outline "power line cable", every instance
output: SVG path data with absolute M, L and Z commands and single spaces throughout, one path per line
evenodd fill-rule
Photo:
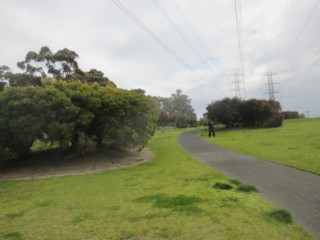
M 313 59 L 320 53 L 320 49 L 314 53 L 308 60 L 306 64 L 302 65 L 301 69 L 297 74 L 297 75 L 304 71 L 310 67 L 310 65 Z
M 310 50 L 313 50 L 313 48 L 316 44 L 317 43 L 319 42 L 320 38 L 320 34 L 318 34 L 314 41 L 310 44 L 309 43 L 309 47 L 305 52 L 300 58 L 300 59 L 304 59 L 306 55 L 307 56 L 309 54 Z M 306 64 L 303 64 L 304 67 Z M 299 65 L 301 64 L 297 64 L 295 65 Z M 301 66 L 300 69 L 301 71 Z
M 243 90 L 244 92 L 244 98 L 246 98 L 245 95 L 246 95 L 245 86 L 245 71 L 244 66 L 243 47 L 243 37 L 242 26 L 242 21 L 240 17 L 242 16 L 241 5 L 241 1 L 239 0 L 239 4 L 237 1 L 238 0 L 234 0 L 234 8 L 235 14 L 237 38 L 239 54 L 240 66 L 241 74 L 243 78 L 243 80 L 242 82 L 244 86 Z
M 132 20 L 141 28 L 153 39 L 168 52 L 175 58 L 182 63 L 182 65 L 189 69 L 190 70 L 197 76 L 199 80 L 204 80 L 204 78 L 195 70 L 189 65 L 173 50 L 166 44 L 149 28 L 139 19 L 123 4 L 118 0 L 112 0 L 113 3 L 121 10 Z M 217 88 L 210 85 L 212 87 L 216 90 L 222 92 L 221 90 Z
M 185 35 L 180 29 L 174 21 L 167 12 L 161 5 L 158 0 L 152 0 L 154 4 L 174 29 L 179 35 L 184 42 L 188 45 L 189 49 L 193 52 L 195 56 L 197 56 L 201 63 L 202 62 L 207 62 L 203 60 L 203 58 L 195 48 Z M 214 72 L 209 64 L 206 64 L 207 68 L 208 66 L 207 70 L 212 74 L 213 78 L 216 78 L 216 73 Z M 212 86 L 210 83 L 209 85 L 212 87 Z M 190 24 L 189 27 L 191 28 Z M 221 90 L 218 91 L 222 92 Z
M 293 48 L 301 35 L 307 25 L 315 12 L 320 3 L 320 1 L 318 1 L 315 6 L 313 10 L 309 15 L 307 19 L 300 30 L 298 34 L 294 40 L 291 46 L 285 56 L 283 60 L 279 66 L 278 65 L 277 72 L 278 72 L 281 67 L 286 60 L 289 55 L 293 49 Z
M 152 0 L 154 4 L 159 10 L 161 13 L 171 25 L 179 35 L 181 38 L 188 46 L 194 54 L 195 55 L 201 60 L 202 58 L 198 53 L 190 42 L 185 35 L 181 32 L 179 28 L 172 19 L 167 12 L 163 9 L 158 0 Z
M 207 58 L 209 62 L 211 58 L 211 53 L 210 55 L 209 51 L 199 36 L 191 25 L 189 21 L 181 9 L 177 4 L 175 0 L 172 0 L 176 8 L 181 16 L 185 22 L 190 31 L 197 41 L 198 41 L 199 45 L 202 49 L 202 50 L 206 56 L 206 58 Z M 222 74 L 227 76 L 227 74 L 223 72 L 217 63 L 213 62 L 212 62 L 214 65 Z M 210 65 L 209 66 L 210 68 Z
M 243 31 L 242 14 L 242 9 L 241 0 L 237 0 L 239 1 L 238 6 L 239 19 L 240 35 L 240 40 L 242 48 L 242 65 L 244 65 L 244 53 L 243 48 L 244 44 Z M 243 66 L 243 70 L 244 72 L 244 68 Z
M 241 40 L 241 32 L 240 28 L 241 29 L 239 21 L 240 21 L 239 18 L 239 10 L 237 2 L 237 0 L 234 0 L 235 17 L 236 21 L 237 35 L 238 46 L 240 62 L 241 66 L 242 69 L 240 70 L 243 70 L 242 66 L 243 60 L 242 41 Z
M 174 29 L 179 35 L 184 42 L 188 45 L 189 49 L 193 52 L 195 56 L 197 56 L 201 63 L 204 62 L 205 62 L 202 57 L 191 43 L 179 28 L 172 18 L 169 15 L 166 11 L 165 8 L 164 10 L 158 0 L 152 0 L 154 4 Z M 212 69 L 210 65 L 206 64 L 207 68 L 208 66 L 207 70 L 209 70 L 213 77 L 214 78 L 216 78 L 216 74 Z
M 242 5 L 241 0 L 237 0 L 239 1 L 238 8 L 239 6 L 239 14 L 240 32 L 240 38 L 242 49 L 242 60 L 241 64 L 243 77 L 243 81 L 242 83 L 243 85 L 244 99 L 246 99 L 246 80 L 245 82 L 246 77 L 246 73 L 244 64 L 244 37 L 243 30 L 242 13 Z
M 320 53 L 320 49 L 314 53 L 302 67 L 301 67 L 299 72 L 293 75 L 295 76 L 292 77 L 290 78 L 296 77 L 302 73 L 303 72 L 307 70 L 310 66 L 314 58 Z M 282 87 L 290 81 L 290 79 L 286 80 L 286 81 L 282 83 Z M 309 83 L 308 85 L 310 85 Z
M 202 80 L 203 80 L 203 77 L 201 76 L 183 60 L 179 55 L 166 44 L 154 33 L 153 33 L 151 29 L 149 28 L 140 20 L 127 8 L 119 1 L 117 0 L 112 0 L 113 3 L 121 10 L 132 20 L 141 28 L 153 39 L 169 53 L 175 58 L 179 61 L 187 68 L 191 70 Z
M 273 59 L 275 55 L 276 51 L 276 48 L 279 47 L 279 44 L 281 41 L 284 35 L 284 27 L 287 23 L 289 16 L 290 15 L 293 8 L 293 7 L 295 0 L 292 0 L 290 7 L 287 12 L 285 19 L 283 22 L 279 36 L 277 41 L 276 41 L 278 44 L 276 44 L 272 51 L 272 54 L 271 59 Z

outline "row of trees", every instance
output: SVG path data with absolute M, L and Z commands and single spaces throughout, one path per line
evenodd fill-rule
M 144 146 L 155 130 L 159 112 L 157 104 L 152 98 L 133 91 L 123 90 L 110 87 L 106 88 L 99 85 L 88 85 L 78 81 L 72 82 L 58 81 L 50 79 L 42 83 L 42 86 L 30 87 L 11 87 L 0 93 L 0 156 L 16 155 L 23 158 L 29 155 L 31 147 L 36 140 L 58 143 L 61 149 L 71 149 L 78 154 L 84 154 L 92 151 L 103 143 L 109 146 L 124 147 L 131 147 Z
M 299 112 L 295 111 L 283 111 L 282 114 L 284 117 L 284 119 L 292 119 L 303 118 L 305 117 L 304 114 L 299 114 Z
M 158 126 L 162 127 L 163 126 L 171 126 L 179 128 L 194 126 L 197 124 L 197 117 L 191 105 L 191 100 L 186 94 L 182 94 L 182 90 L 177 89 L 175 94 L 174 92 L 169 98 L 161 97 L 156 98 L 158 102 L 160 109 L 160 116 L 158 122 Z
M 100 71 L 93 69 L 87 72 L 80 69 L 76 60 L 79 56 L 75 52 L 65 48 L 54 53 L 47 47 L 42 47 L 38 53 L 33 51 L 27 53 L 24 60 L 17 64 L 23 73 L 13 73 L 8 66 L 0 66 L 0 156 L 16 155 L 23 158 L 29 155 L 32 146 L 36 140 L 54 143 L 58 143 L 61 149 L 71 149 L 77 154 L 85 154 L 92 151 L 104 143 L 109 146 L 124 147 L 143 147 L 155 131 L 156 126 L 171 126 L 180 128 L 197 125 L 197 118 L 191 105 L 191 99 L 179 89 L 168 98 L 145 96 L 144 91 L 140 89 L 130 91 L 120 89 Z M 282 125 L 283 117 L 289 118 L 296 117 L 297 112 L 286 112 L 281 114 L 280 102 L 252 99 L 246 101 L 235 98 L 226 98 L 220 101 L 213 102 L 207 106 L 207 117 L 224 124 L 228 127 L 241 126 L 266 127 L 276 127 Z M 9 81 L 10 88 L 5 89 L 5 81 Z
M 207 114 L 208 118 L 212 119 L 224 124 L 228 127 L 240 126 L 259 127 L 278 127 L 282 125 L 283 120 L 283 116 L 281 113 L 281 107 L 279 102 L 271 100 L 259 100 L 255 99 L 245 100 L 241 100 L 237 98 L 225 98 L 225 99 L 218 101 L 212 103 L 207 106 Z

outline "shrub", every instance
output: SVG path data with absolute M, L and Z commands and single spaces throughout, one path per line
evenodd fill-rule
M 58 142 L 62 149 L 71 147 L 76 153 L 82 155 L 94 151 L 95 147 L 100 145 L 104 142 L 110 146 L 135 148 L 142 149 L 155 131 L 159 112 L 158 105 L 152 98 L 136 92 L 109 87 L 103 87 L 97 84 L 91 85 L 77 81 L 70 82 L 47 80 L 41 86 L 31 87 L 11 87 L 0 92 L 0 157 L 17 154 L 20 158 L 25 158 L 29 155 L 31 147 L 36 140 L 48 142 Z
M 272 117 L 265 121 L 265 124 L 264 122 L 263 127 L 268 128 L 277 127 L 281 127 L 283 122 L 284 117 L 282 117 L 284 116 L 280 114 L 276 114 L 272 116 Z
M 286 223 L 288 224 L 293 222 L 292 216 L 288 211 L 281 209 L 279 210 L 277 210 L 270 213 L 268 215 L 273 218 L 281 222 Z
M 295 119 L 300 118 L 300 116 L 299 112 L 295 111 L 283 111 L 282 114 L 284 117 L 284 119 Z
M 229 190 L 233 188 L 231 185 L 223 183 L 218 182 L 214 184 L 213 187 L 213 188 L 218 189 L 225 190 Z
M 238 186 L 237 190 L 243 192 L 258 192 L 257 188 L 255 186 L 251 185 L 246 185 L 242 184 Z
M 234 179 L 230 180 L 231 183 L 238 186 L 242 184 L 241 183 L 240 181 L 236 179 Z
M 235 98 L 231 99 L 230 98 L 226 98 L 220 101 L 213 102 L 207 106 L 207 115 L 210 119 L 214 119 L 219 122 L 226 125 L 228 127 L 242 126 L 257 127 L 278 127 L 282 125 L 283 115 L 280 113 L 281 107 L 279 102 L 271 100 L 268 101 L 264 100 L 251 99 L 246 101 Z

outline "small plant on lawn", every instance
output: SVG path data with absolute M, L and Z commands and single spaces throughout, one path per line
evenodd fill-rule
M 242 184 L 238 179 L 231 179 L 230 182 L 231 183 L 238 186 Z
M 174 211 L 176 211 L 190 215 L 199 214 L 203 212 L 203 210 L 194 204 L 204 201 L 201 198 L 194 196 L 181 195 L 173 196 L 172 197 L 165 194 L 156 194 L 154 195 L 144 196 L 137 199 L 136 201 L 139 202 L 153 202 L 154 206 L 160 208 L 168 208 Z
M 141 202 L 154 202 L 154 206 L 162 208 L 173 208 L 173 207 L 189 205 L 203 201 L 202 200 L 202 199 L 198 197 L 194 196 L 179 195 L 175 196 L 172 197 L 165 194 L 156 194 L 154 195 L 144 196 L 137 199 L 136 201 Z
M 230 180 L 230 184 L 231 183 L 237 186 L 238 186 L 237 189 L 238 191 L 245 192 L 258 192 L 257 188 L 255 186 L 251 185 L 242 184 L 239 180 L 235 179 L 231 179 L 233 180 Z
M 281 209 L 279 210 L 277 210 L 270 213 L 268 215 L 273 218 L 281 222 L 286 223 L 288 224 L 293 222 L 292 217 L 292 216 L 288 211 Z
M 213 187 L 213 188 L 217 189 L 226 190 L 231 190 L 233 187 L 231 185 L 223 183 L 218 182 L 214 184 Z
M 4 235 L 4 239 L 17 240 L 22 240 L 22 235 L 18 232 L 12 232 Z
M 242 184 L 238 186 L 237 190 L 243 192 L 258 192 L 257 188 L 255 186 L 251 185 L 248 185 Z
M 165 195 L 160 198 L 156 199 L 155 206 L 160 207 L 166 208 L 170 208 L 178 206 L 182 206 L 189 205 L 200 202 L 202 200 L 198 197 L 194 196 L 178 195 L 173 197 L 165 196 Z

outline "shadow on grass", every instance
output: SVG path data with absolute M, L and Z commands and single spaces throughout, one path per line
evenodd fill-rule
M 237 190 L 241 192 L 258 192 L 257 188 L 255 186 L 251 185 L 247 185 L 241 184 L 243 185 L 238 186 Z
M 230 180 L 230 183 L 237 186 L 237 191 L 249 193 L 247 192 L 258 192 L 257 188 L 255 186 L 251 185 L 242 184 L 239 180 L 233 179 L 234 180 Z M 225 190 L 229 190 L 233 189 L 233 186 L 229 184 L 226 183 L 216 182 L 212 187 L 216 189 Z
M 230 180 L 230 183 L 235 185 L 237 186 L 237 190 L 241 192 L 258 192 L 258 190 L 255 186 L 251 185 L 242 184 L 239 180 L 235 179 L 231 179 L 233 180 Z
M 165 208 L 169 209 L 189 215 L 199 214 L 203 212 L 203 210 L 197 206 L 196 207 L 196 203 L 199 203 L 204 201 L 200 198 L 195 196 L 189 196 L 180 194 L 180 195 L 173 196 L 169 196 L 165 194 L 153 194 L 155 195 L 151 195 L 143 196 L 135 200 L 136 202 L 141 203 L 153 203 L 153 206 L 159 208 Z
M 26 212 L 24 211 L 21 211 L 13 213 L 8 213 L 3 216 L 8 220 L 12 220 L 16 218 L 22 217 L 24 216 Z
M 225 190 L 230 190 L 234 187 L 229 184 L 217 182 L 218 183 L 215 183 L 212 187 L 216 189 Z
M 8 233 L 3 235 L 4 239 L 9 240 L 21 240 L 23 239 L 21 234 L 18 232 L 10 232 L 12 233 Z
M 288 211 L 281 209 L 280 210 L 272 211 L 274 212 L 267 213 L 267 217 L 271 218 L 283 223 L 289 224 L 293 222 L 292 216 Z

